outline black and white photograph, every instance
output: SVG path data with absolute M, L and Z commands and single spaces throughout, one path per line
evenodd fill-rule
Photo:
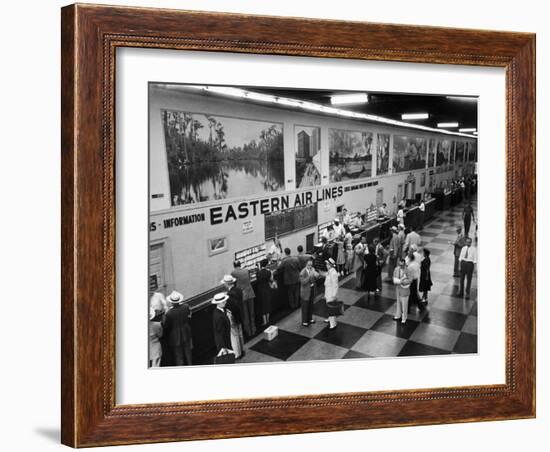
M 478 246 L 477 169 L 478 97 L 382 92 L 185 84 L 149 82 L 149 274 L 148 279 L 149 368 L 433 356 L 478 353 Z

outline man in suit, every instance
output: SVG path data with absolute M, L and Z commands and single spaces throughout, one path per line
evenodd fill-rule
M 460 269 L 461 273 L 460 280 L 460 291 L 459 296 L 462 297 L 464 296 L 464 285 L 465 279 L 467 280 L 466 291 L 466 297 L 469 298 L 474 267 L 477 262 L 477 252 L 476 248 L 472 246 L 472 242 L 471 238 L 467 237 L 466 240 L 465 245 L 462 249 L 459 257 L 460 263 Z
M 240 261 L 234 261 L 234 269 L 231 274 L 236 280 L 236 287 L 242 291 L 242 296 L 243 300 L 242 305 L 242 318 L 244 331 L 247 336 L 250 337 L 254 336 L 256 332 L 254 306 L 255 293 L 251 285 L 249 271 L 246 269 L 241 268 L 241 264 Z
M 411 250 L 411 247 L 416 246 L 416 248 L 420 247 L 422 243 L 422 241 L 421 237 L 416 231 L 416 227 L 412 225 L 411 230 L 409 233 L 406 237 L 404 247 L 404 252 L 405 254 L 409 254 Z
M 191 327 L 189 321 L 191 317 L 191 313 L 189 307 L 185 304 L 183 295 L 177 291 L 173 291 L 166 300 L 174 306 L 166 314 L 164 322 L 164 335 L 166 340 L 167 352 L 167 364 L 173 366 L 192 365 L 192 340 Z
M 305 253 L 302 245 L 299 245 L 297 248 L 298 253 L 297 257 L 300 265 L 300 270 L 304 269 L 306 266 L 307 262 L 314 258 L 310 255 Z
M 288 247 L 284 249 L 285 256 L 280 263 L 277 270 L 283 272 L 283 280 L 287 293 L 290 307 L 294 309 L 299 306 L 300 276 L 300 264 L 298 258 L 294 256 L 291 256 L 291 251 Z
M 454 268 L 453 277 L 460 277 L 460 268 L 459 259 L 461 251 L 465 244 L 465 237 L 462 233 L 462 228 L 457 226 L 456 233 L 457 231 L 457 236 L 454 242 L 449 241 L 449 245 L 450 244 L 454 245 Z
M 300 271 L 300 296 L 302 320 L 302 325 L 305 326 L 315 323 L 312 315 L 312 311 L 315 283 L 320 274 L 313 268 L 313 260 L 309 259 L 307 262 L 305 267 Z
M 228 297 L 225 308 L 231 312 L 235 324 L 236 336 L 236 341 L 239 345 L 233 349 L 237 359 L 245 354 L 244 347 L 244 339 L 242 323 L 243 323 L 242 319 L 243 317 L 242 313 L 244 309 L 243 306 L 243 291 L 235 285 L 237 281 L 231 274 L 226 274 L 220 282 L 225 286 Z
M 213 323 L 214 341 L 216 345 L 216 353 L 219 353 L 223 349 L 233 352 L 232 351 L 230 336 L 230 321 L 225 311 L 226 304 L 229 297 L 224 293 L 220 293 L 215 295 L 211 302 L 216 306 L 213 312 Z

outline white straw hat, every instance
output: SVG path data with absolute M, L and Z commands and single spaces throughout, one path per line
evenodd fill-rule
M 234 283 L 236 282 L 236 278 L 235 278 L 231 275 L 230 274 L 226 274 L 220 282 L 221 283 Z
M 183 302 L 184 300 L 184 296 L 180 293 L 174 290 L 168 297 L 167 300 L 173 304 L 178 304 Z
M 331 264 L 330 265 L 334 267 L 336 266 L 336 264 L 333 258 L 329 258 L 329 259 L 324 262 Z
M 213 304 L 219 304 L 229 299 L 229 296 L 225 293 L 217 293 L 213 298 L 211 302 Z

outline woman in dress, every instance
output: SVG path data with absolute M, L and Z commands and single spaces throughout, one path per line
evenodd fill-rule
M 339 276 L 344 276 L 344 269 L 346 261 L 345 251 L 344 244 L 344 237 L 342 236 L 337 238 L 335 242 L 337 246 L 337 257 L 336 262 L 337 268 L 337 272 Z
M 365 262 L 364 275 L 364 281 L 363 288 L 367 293 L 367 298 L 370 294 L 370 292 L 375 292 L 377 288 L 378 262 L 375 252 L 375 248 L 372 244 L 367 247 L 367 252 L 364 257 Z
M 424 258 L 421 263 L 420 268 L 420 272 L 419 291 L 423 293 L 422 298 L 422 302 L 427 305 L 428 302 L 428 292 L 430 291 L 433 284 L 431 278 L 431 273 L 430 266 L 431 268 L 430 251 L 424 247 L 423 252 Z
M 337 301 L 338 281 L 338 274 L 335 268 L 337 263 L 331 258 L 326 261 L 327 273 L 325 279 L 325 300 L 327 305 L 328 317 L 325 321 L 329 323 L 329 329 L 333 330 L 337 325 L 336 316 L 340 315 L 340 306 Z
M 269 323 L 269 319 L 272 308 L 272 303 L 271 303 L 273 292 L 272 286 L 273 282 L 273 275 L 271 271 L 267 269 L 268 261 L 267 259 L 263 259 L 260 263 L 260 269 L 256 276 L 256 291 L 260 304 L 262 316 L 262 325 L 265 326 Z

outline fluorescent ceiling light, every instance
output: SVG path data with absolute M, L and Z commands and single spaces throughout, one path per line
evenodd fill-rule
M 405 113 L 407 114 L 402 114 L 402 120 L 412 120 L 427 119 L 429 118 L 429 114 L 427 113 Z
M 237 88 L 227 87 L 217 87 L 205 86 L 204 90 L 220 94 L 238 97 L 244 97 L 246 96 L 246 92 L 242 90 Z
M 475 128 L 459 128 L 459 132 L 475 132 L 478 130 Z
M 473 132 L 474 135 L 478 135 L 478 132 L 476 131 Z
M 368 103 L 368 94 L 364 93 L 358 93 L 356 94 L 351 94 L 337 95 L 331 96 L 331 104 L 336 105 L 347 104 L 364 103 Z
M 277 102 L 276 98 L 274 96 L 258 93 L 247 91 L 246 93 L 246 97 L 250 99 L 259 101 L 275 103 Z
M 282 105 L 296 107 L 301 107 L 302 102 L 296 100 L 285 98 L 276 97 L 276 102 Z
M 446 96 L 447 99 L 452 100 L 456 100 L 470 102 L 477 102 L 478 97 L 466 96 Z
M 458 122 L 444 122 L 442 123 L 437 123 L 437 127 L 440 128 L 454 128 L 459 126 Z

